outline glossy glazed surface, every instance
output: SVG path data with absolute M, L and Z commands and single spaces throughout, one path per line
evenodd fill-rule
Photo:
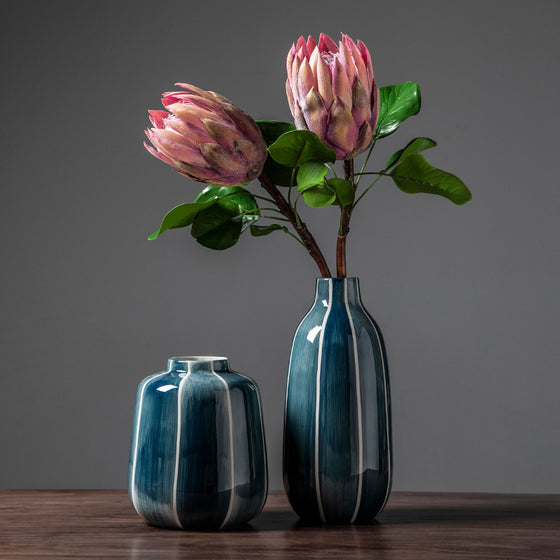
M 266 453 L 259 391 L 253 380 L 229 370 L 226 358 L 193 356 L 169 359 L 167 371 L 147 377 L 139 384 L 133 427 L 129 467 L 129 497 L 136 511 L 150 524 L 173 528 L 195 528 L 206 529 L 230 527 L 248 521 L 262 509 L 267 495 L 267 476 Z
M 296 330 L 291 351 L 287 388 L 284 433 L 284 486 L 292 507 L 302 519 L 341 523 L 369 521 L 382 511 L 390 492 L 392 467 L 389 381 L 385 348 L 379 328 L 361 304 L 358 279 L 353 278 L 321 278 L 317 280 L 315 303 Z

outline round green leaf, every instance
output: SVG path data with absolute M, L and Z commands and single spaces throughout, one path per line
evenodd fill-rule
M 193 222 L 191 230 L 191 235 L 202 245 L 208 248 L 219 250 L 227 249 L 233 246 L 238 240 L 242 232 L 242 223 L 233 219 L 238 215 L 233 211 L 218 205 L 214 205 L 197 214 Z
M 242 187 L 221 187 L 209 185 L 196 197 L 195 202 L 204 202 L 216 199 L 215 204 L 229 211 L 235 220 L 241 222 L 243 231 L 259 218 L 258 204 L 252 194 Z
M 280 164 L 273 160 L 269 153 L 262 172 L 276 185 L 290 187 L 295 185 L 293 169 Z M 275 121 L 256 121 L 266 142 L 267 146 L 272 144 L 283 134 L 287 132 L 296 130 L 296 127 L 291 123 Z
M 283 133 L 268 149 L 269 153 L 276 162 L 287 167 L 293 168 L 308 162 L 335 162 L 336 158 L 335 152 L 326 146 L 315 133 L 307 130 L 296 130 Z
M 456 176 L 436 168 L 431 165 L 422 154 L 413 154 L 405 159 L 391 171 L 390 175 L 399 189 L 406 193 L 426 193 L 439 195 L 449 199 L 456 204 L 461 205 L 466 203 L 471 200 L 472 195 L 464 183 Z
M 310 206 L 316 208 L 320 208 L 328 206 L 332 204 L 336 201 L 336 193 L 328 187 L 326 183 L 321 184 L 323 185 L 317 185 L 309 187 L 302 193 L 305 203 Z
M 421 105 L 421 97 L 419 85 L 411 81 L 400 84 L 391 86 L 387 86 L 380 88 L 380 96 L 379 100 L 380 106 L 379 115 L 375 133 L 375 138 L 381 138 L 389 135 L 396 131 L 402 122 L 420 111 Z
M 355 189 L 350 181 L 339 178 L 332 178 L 327 181 L 329 187 L 335 192 L 336 196 L 336 204 L 342 207 L 346 206 L 353 203 L 356 193 Z
M 302 192 L 308 188 L 315 185 L 322 184 L 325 176 L 328 173 L 329 169 L 324 163 L 316 162 L 308 162 L 301 165 L 297 174 L 297 181 L 298 189 Z

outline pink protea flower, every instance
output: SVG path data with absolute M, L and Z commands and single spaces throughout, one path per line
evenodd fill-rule
M 352 157 L 368 148 L 372 140 L 379 112 L 379 90 L 374 79 L 371 58 L 366 46 L 359 40 L 356 45 L 348 36 L 343 34 L 338 46 L 329 36 L 321 33 L 318 45 L 310 35 L 306 41 L 302 35 L 287 55 L 287 79 L 286 86 L 288 101 L 297 128 L 310 130 L 316 133 L 326 145 L 335 151 L 337 159 L 344 159 Z
M 206 91 L 189 84 L 177 83 L 187 91 L 163 93 L 162 104 L 168 111 L 149 111 L 151 124 L 155 127 L 145 131 L 154 148 L 144 143 L 147 150 L 153 155 L 193 180 L 220 186 L 232 186 L 244 184 L 260 175 L 267 156 L 266 144 L 256 123 L 251 117 L 228 100 L 217 93 Z

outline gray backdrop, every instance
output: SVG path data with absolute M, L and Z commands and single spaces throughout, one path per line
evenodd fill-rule
M 392 381 L 396 490 L 559 492 L 559 282 L 558 219 L 560 199 L 558 180 L 559 3 L 555 2 L 356 1 L 346 12 L 337 1 L 223 2 L 221 11 L 215 2 L 3 1 L 1 5 L 2 187 L 1 210 L 2 316 L 0 398 L 0 488 L 125 488 L 134 396 L 138 381 L 163 368 L 169 355 L 227 354 L 234 368 L 256 379 L 262 389 L 272 489 L 281 488 L 281 436 L 284 384 L 292 333 L 313 299 L 315 264 L 292 239 L 279 233 L 263 239 L 245 238 L 227 253 L 206 250 L 180 230 L 149 243 L 146 239 L 169 208 L 192 200 L 200 188 L 154 159 L 141 147 L 149 108 L 159 108 L 160 93 L 181 80 L 220 92 L 258 118 L 291 120 L 284 93 L 285 53 L 300 34 L 345 33 L 365 41 L 373 54 L 376 79 L 381 86 L 411 80 L 421 83 L 424 110 L 377 148 L 377 164 L 416 136 L 429 135 L 441 144 L 427 155 L 434 164 L 458 174 L 473 190 L 473 202 L 461 208 L 440 197 L 403 194 L 389 182 L 380 182 L 355 214 L 349 245 L 349 274 L 360 277 L 365 304 L 381 326 L 387 342 Z M 336 230 L 336 210 L 307 211 L 308 222 L 333 261 Z

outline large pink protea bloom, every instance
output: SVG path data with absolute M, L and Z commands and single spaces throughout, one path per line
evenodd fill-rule
M 287 56 L 287 79 L 286 86 L 288 101 L 297 128 L 310 130 L 316 133 L 326 145 L 335 151 L 337 159 L 344 159 L 352 157 L 368 148 L 372 140 L 379 112 L 379 90 L 374 80 L 371 58 L 366 46 L 359 40 L 356 45 L 348 36 L 343 34 L 338 46 L 329 36 L 321 33 L 318 45 L 310 35 L 306 42 L 302 35 Z
M 154 148 L 144 143 L 147 150 L 156 157 L 175 168 L 181 173 L 193 180 L 220 186 L 232 186 L 244 184 L 260 175 L 267 156 L 266 144 L 256 123 L 250 116 L 219 94 L 203 90 L 188 84 L 178 83 L 177 85 L 189 91 L 163 93 L 162 104 L 168 111 L 149 111 L 151 124 L 155 127 L 145 131 Z

